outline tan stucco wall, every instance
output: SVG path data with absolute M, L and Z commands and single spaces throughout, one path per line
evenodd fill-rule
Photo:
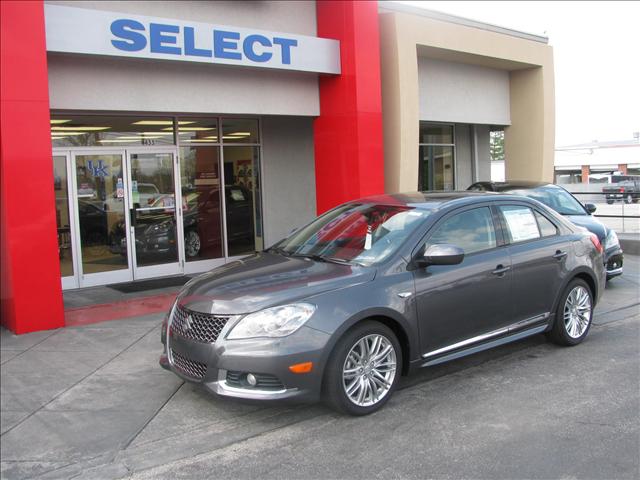
M 507 70 L 510 74 L 510 103 L 511 125 L 505 129 L 506 179 L 553 180 L 554 131 L 555 127 L 553 58 L 552 49 L 547 44 L 500 33 L 401 12 L 380 12 L 382 94 L 385 153 L 385 188 L 387 192 L 409 191 L 417 189 L 419 136 L 419 109 L 418 56 L 422 56 Z

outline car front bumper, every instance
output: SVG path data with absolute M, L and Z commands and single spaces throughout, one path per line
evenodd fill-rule
M 173 372 L 186 381 L 202 384 L 208 391 L 221 396 L 261 401 L 278 400 L 314 401 L 319 399 L 321 390 L 323 369 L 322 358 L 330 338 L 329 334 L 304 326 L 287 337 L 269 339 L 263 338 L 240 340 L 225 340 L 229 328 L 225 327 L 214 343 L 205 343 L 182 337 L 165 324 L 162 337 L 164 350 L 160 358 L 160 366 Z M 311 372 L 302 374 L 291 372 L 289 366 L 312 361 L 313 365 Z M 250 372 L 259 379 L 267 379 L 268 384 L 251 386 L 245 379 Z
M 606 276 L 607 280 L 623 274 L 623 261 L 624 263 L 623 253 L 622 249 L 618 246 L 611 248 L 605 252 L 604 261 L 605 259 Z

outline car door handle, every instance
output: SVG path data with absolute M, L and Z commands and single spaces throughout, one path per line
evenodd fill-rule
M 505 273 L 511 269 L 511 267 L 510 266 L 506 266 L 506 267 L 500 264 L 500 266 L 499 264 L 493 272 L 492 270 L 492 274 L 500 276 L 505 274 Z
M 553 257 L 554 258 L 559 260 L 567 256 L 567 252 L 563 251 L 557 250 Z

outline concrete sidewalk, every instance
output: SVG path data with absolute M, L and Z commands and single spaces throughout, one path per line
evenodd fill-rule
M 320 405 L 264 406 L 217 398 L 159 368 L 161 314 L 17 336 L 1 330 L 1 429 L 0 450 L 2 478 L 118 478 L 130 476 L 200 478 L 216 471 L 217 478 L 384 477 L 435 477 L 518 478 L 576 476 L 599 478 L 637 478 L 640 468 L 637 454 L 640 443 L 638 420 L 640 381 L 638 362 L 640 263 L 638 257 L 627 256 L 624 276 L 611 281 L 596 311 L 591 337 L 581 347 L 566 349 L 548 344 L 542 335 L 419 372 L 403 382 L 402 389 L 380 413 L 361 419 L 342 417 Z M 509 466 L 495 456 L 501 451 L 514 456 L 515 463 Z M 575 464 L 569 462 L 586 451 L 590 453 Z M 552 452 L 563 452 L 560 460 Z M 520 458 L 514 449 L 522 448 Z

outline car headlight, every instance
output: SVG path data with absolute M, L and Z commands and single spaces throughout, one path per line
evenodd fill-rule
M 312 315 L 316 309 L 315 305 L 304 303 L 298 303 L 296 304 L 284 305 L 266 309 L 250 314 L 241 319 L 233 328 L 228 335 L 226 339 L 243 339 L 261 337 L 283 337 L 291 334 L 300 328 Z
M 605 251 L 606 250 L 612 247 L 620 245 L 619 244 L 619 240 L 616 233 L 613 229 L 610 229 L 608 234 L 607 235 L 604 244 Z
M 160 223 L 149 226 L 146 231 L 147 234 L 163 234 L 169 232 L 173 226 L 173 223 L 170 221 L 166 221 Z

